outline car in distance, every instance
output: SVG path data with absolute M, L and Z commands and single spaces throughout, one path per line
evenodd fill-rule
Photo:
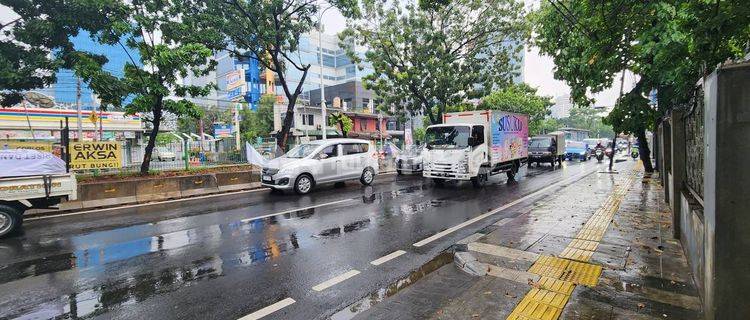
M 305 194 L 310 192 L 316 184 L 340 182 L 359 179 L 363 185 L 370 185 L 378 173 L 378 155 L 373 145 L 367 140 L 342 138 L 313 141 L 299 145 L 280 157 L 271 160 L 262 168 L 261 179 L 261 184 L 274 190 L 293 190 L 298 194 Z
M 155 158 L 159 161 L 174 161 L 176 160 L 176 156 L 174 152 L 170 150 L 166 147 L 156 147 L 154 150 L 154 154 L 153 158 Z
M 421 172 L 423 169 L 422 156 L 423 146 L 417 145 L 411 145 L 398 155 L 395 160 L 397 174 Z

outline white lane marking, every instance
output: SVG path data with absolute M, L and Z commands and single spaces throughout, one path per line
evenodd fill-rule
M 335 201 L 306 207 L 290 209 L 285 211 L 274 213 L 256 217 L 239 220 L 242 222 L 248 222 L 252 221 L 266 218 L 274 216 L 281 215 L 298 211 L 311 209 L 326 206 L 357 200 L 358 199 L 345 199 L 343 200 Z
M 222 193 L 200 196 L 184 198 L 137 204 L 128 205 L 108 208 L 97 209 L 68 213 L 53 215 L 48 215 L 37 217 L 30 217 L 23 220 L 30 221 L 78 215 L 100 212 L 135 208 L 147 206 L 152 206 L 164 204 L 209 198 L 247 193 L 251 193 L 270 190 L 267 188 L 257 188 L 257 189 L 237 191 L 232 192 Z
M 254 312 L 237 320 L 251 320 L 260 319 L 275 312 L 296 302 L 293 298 L 287 298 Z
M 462 228 L 493 215 L 524 201 L 530 198 L 535 197 L 561 184 L 568 182 L 576 181 L 594 172 L 592 171 L 576 176 L 573 178 L 563 180 L 536 191 L 523 197 L 506 204 L 500 207 L 478 216 L 452 227 L 438 233 L 413 244 L 416 247 L 420 247 L 456 231 Z
M 377 266 L 396 258 L 406 253 L 406 252 L 402 250 L 399 250 L 394 252 L 377 259 L 370 262 L 373 265 Z
M 340 275 L 321 283 L 311 288 L 315 291 L 322 291 L 328 288 L 346 280 L 359 274 L 360 272 L 357 270 L 352 270 Z

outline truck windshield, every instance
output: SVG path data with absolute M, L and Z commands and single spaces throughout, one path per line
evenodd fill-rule
M 551 139 L 549 138 L 533 138 L 530 140 L 529 147 L 532 148 L 547 148 L 551 146 Z
M 441 126 L 439 127 L 432 127 L 427 129 L 425 135 L 425 139 L 428 148 L 445 149 L 462 149 L 468 147 L 468 141 L 470 134 L 470 127 L 466 126 Z

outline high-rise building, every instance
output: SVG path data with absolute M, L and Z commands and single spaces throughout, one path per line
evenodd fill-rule
M 550 107 L 551 114 L 550 115 L 552 118 L 557 119 L 566 118 L 570 116 L 570 111 L 574 105 L 571 99 L 569 94 L 559 96 L 554 99 L 554 105 Z
M 80 102 L 83 110 L 93 110 L 98 109 L 100 103 L 97 101 L 96 96 L 89 86 L 84 82 L 79 80 L 72 70 L 62 69 L 57 71 L 57 81 L 49 87 L 38 90 L 40 92 L 52 97 L 57 105 L 72 107 L 76 104 L 76 97 L 80 86 Z M 120 77 L 124 76 L 124 67 L 126 63 L 134 63 L 140 65 L 140 56 L 138 51 L 134 49 L 126 47 L 128 51 L 120 46 L 104 45 L 92 39 L 89 33 L 82 30 L 79 34 L 71 39 L 75 49 L 105 56 L 109 60 L 104 66 L 104 70 L 109 72 L 115 76 Z

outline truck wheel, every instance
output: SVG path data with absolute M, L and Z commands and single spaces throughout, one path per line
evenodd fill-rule
M 475 177 L 471 178 L 471 181 L 474 188 L 479 188 L 483 187 L 488 180 L 488 176 L 489 177 L 487 173 L 480 173 Z
M 444 185 L 444 179 L 437 178 L 433 178 L 433 181 L 435 185 L 439 187 L 443 187 Z
M 0 204 L 0 238 L 12 233 L 18 229 L 22 223 L 22 214 L 23 212 L 11 206 Z

